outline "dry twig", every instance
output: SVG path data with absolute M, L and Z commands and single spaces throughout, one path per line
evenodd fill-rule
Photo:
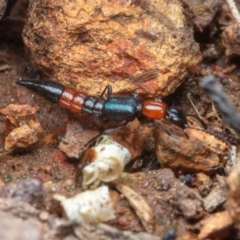
M 234 0 L 227 0 L 227 2 L 229 6 L 233 16 L 235 19 L 239 29 L 240 27 L 240 15 L 235 3 Z

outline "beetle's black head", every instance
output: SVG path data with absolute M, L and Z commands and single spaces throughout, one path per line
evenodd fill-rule
M 174 124 L 182 128 L 186 128 L 188 124 L 187 123 L 187 119 L 185 114 L 181 108 L 175 107 L 170 107 L 172 108 L 167 108 L 167 118 Z

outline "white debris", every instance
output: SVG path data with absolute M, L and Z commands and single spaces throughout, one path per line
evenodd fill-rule
M 123 170 L 125 165 L 130 161 L 131 157 L 130 151 L 115 141 L 108 135 L 101 136 L 99 141 L 97 141 L 96 146 L 90 150 L 95 152 L 95 154 L 91 154 L 93 157 L 90 164 L 83 168 L 83 186 L 88 186 L 92 184 L 96 186 L 101 182 L 110 182 L 115 180 L 119 177 Z
M 61 202 L 62 209 L 65 217 L 71 221 L 79 223 L 96 224 L 113 219 L 115 218 L 114 211 L 111 200 L 109 190 L 107 186 L 103 186 L 93 190 L 89 190 L 81 193 L 77 195 L 72 198 L 67 199 L 63 196 L 55 194 L 54 197 L 55 199 Z
M 228 157 L 228 162 L 226 163 L 230 166 L 234 165 L 236 161 L 237 157 L 237 150 L 238 150 L 236 146 L 232 145 L 231 146 L 230 153 Z

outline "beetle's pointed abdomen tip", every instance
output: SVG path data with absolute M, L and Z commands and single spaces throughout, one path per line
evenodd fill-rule
M 22 78 L 18 78 L 16 82 L 17 84 L 25 86 L 23 85 L 26 85 L 24 80 Z
M 41 95 L 47 99 L 53 102 L 58 102 L 61 95 L 65 87 L 62 85 L 58 83 L 51 81 L 39 80 L 35 80 L 25 79 L 19 78 L 16 82 L 16 83 L 29 89 Z

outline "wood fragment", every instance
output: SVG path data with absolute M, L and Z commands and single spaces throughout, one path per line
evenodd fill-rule
M 116 185 L 115 183 L 115 188 L 125 196 L 129 202 L 129 203 L 136 212 L 137 215 L 141 221 L 147 232 L 152 233 L 153 231 L 153 211 L 144 199 L 133 190 L 129 187 L 123 184 L 117 183 Z
M 4 65 L 0 65 L 0 71 L 2 71 L 11 70 L 11 66 L 7 64 L 2 64 Z
M 222 186 L 216 186 L 208 195 L 208 196 L 204 198 L 204 207 L 207 212 L 211 212 L 213 211 L 219 206 L 227 200 L 227 198 L 226 193 Z
M 236 4 L 234 0 L 227 0 L 227 2 L 231 11 L 232 14 L 235 19 L 238 26 L 239 29 L 240 27 L 240 15 L 238 10 L 236 6 Z

